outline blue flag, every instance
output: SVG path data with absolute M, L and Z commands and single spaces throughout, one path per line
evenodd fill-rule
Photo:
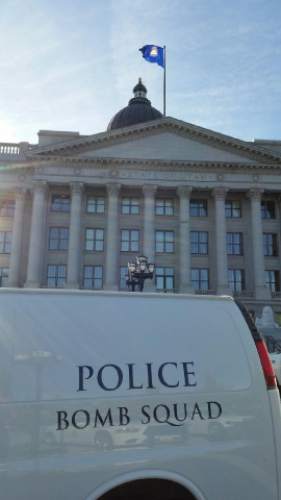
M 165 47 L 161 47 L 154 45 L 146 45 L 139 49 L 142 53 L 144 59 L 152 63 L 156 63 L 162 67 L 164 68 L 165 67 L 164 48 Z

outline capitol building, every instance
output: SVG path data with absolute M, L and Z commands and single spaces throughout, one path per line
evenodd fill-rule
M 133 90 L 134 96 L 111 120 L 106 131 L 92 135 L 40 129 L 37 144 L 21 143 L 0 143 L 0 281 L 2 286 L 120 290 L 126 290 L 127 263 L 139 255 L 146 255 L 155 265 L 155 280 L 145 282 L 145 289 L 154 292 L 210 294 L 231 294 L 239 298 L 252 311 L 259 315 L 263 306 L 270 304 L 279 322 L 281 317 L 280 273 L 281 269 L 281 141 L 262 140 L 244 141 L 170 117 L 165 117 L 150 104 L 144 84 L 140 80 Z

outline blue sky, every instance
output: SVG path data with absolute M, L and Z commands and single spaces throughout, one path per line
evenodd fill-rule
M 38 129 L 71 130 L 89 134 L 105 130 L 112 116 L 121 108 L 126 106 L 138 77 L 142 77 L 153 105 L 162 111 L 162 70 L 159 66 L 145 62 L 138 49 L 149 42 L 167 46 L 167 115 L 247 140 L 255 138 L 281 139 L 281 0 L 138 0 L 134 2 L 129 0 L 2 0 L 0 16 L 0 141 L 22 141 L 37 142 Z

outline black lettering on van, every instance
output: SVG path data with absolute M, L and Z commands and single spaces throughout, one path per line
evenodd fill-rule
M 143 385 L 134 385 L 135 383 L 135 374 L 134 369 L 135 363 L 128 363 L 129 373 L 129 389 L 143 389 Z
M 184 386 L 187 387 L 193 387 L 197 385 L 197 383 L 195 379 L 195 371 L 190 371 L 189 365 L 193 367 L 192 368 L 194 367 L 194 362 L 190 361 L 192 362 L 182 362 L 183 367 L 184 379 Z M 194 377 L 193 383 L 190 379 L 190 377 Z
M 159 379 L 162 385 L 169 388 L 174 388 L 179 386 L 179 381 L 175 384 L 169 384 L 165 379 L 163 375 L 163 371 L 165 367 L 169 365 L 174 366 L 177 368 L 177 363 L 175 362 L 167 362 L 165 363 L 164 363 L 159 367 L 158 374 Z
M 150 418 L 151 420 L 150 414 L 148 412 L 150 409 L 150 405 L 145 405 L 141 407 L 141 411 L 142 415 L 146 418 L 141 420 L 141 423 L 145 425 L 150 423 Z
M 108 409 L 108 410 L 104 418 L 102 416 L 100 413 L 101 412 L 97 409 L 95 413 L 95 416 L 94 427 L 97 427 L 98 423 L 101 424 L 102 428 L 107 422 L 108 419 L 108 422 L 111 427 L 114 426 L 112 416 L 111 409 Z
M 191 417 L 191 420 L 194 420 L 194 418 L 197 414 L 201 420 L 204 420 L 204 417 L 203 417 L 199 406 L 198 403 L 195 403 Z
M 88 411 L 81 409 L 79 409 L 73 413 L 71 421 L 72 421 L 72 425 L 77 429 L 84 429 L 89 425 L 90 421 L 90 415 Z
M 77 392 L 82 391 L 86 391 L 86 389 L 84 387 L 84 381 L 88 380 L 93 376 L 94 372 L 92 366 L 84 365 L 82 366 L 78 366 L 79 374 L 79 382 Z
M 119 425 L 121 426 L 125 426 L 129 424 L 130 422 L 130 418 L 128 414 L 128 408 L 126 407 L 118 407 L 119 411 Z
M 65 411 L 57 411 L 57 429 L 55 430 L 66 430 L 69 426 L 69 422 L 67 418 L 67 412 Z
M 161 424 L 165 423 L 169 423 L 170 415 L 170 410 L 168 406 L 163 404 L 160 404 L 155 407 L 153 412 L 153 416 L 156 422 Z M 164 416 L 162 417 L 161 418 L 161 413 Z M 159 414 L 160 412 L 160 416 Z
M 146 363 L 147 369 L 148 382 L 147 389 L 154 389 L 155 387 L 153 386 L 152 371 L 152 363 Z
M 208 419 L 216 419 L 220 417 L 222 413 L 222 407 L 219 402 L 213 401 L 209 401 L 208 403 L 207 401 L 208 413 Z
M 97 379 L 99 385 L 103 390 L 108 391 L 112 391 L 116 390 L 121 386 L 123 379 L 123 374 L 121 369 L 118 365 L 112 364 L 108 364 L 101 367 L 98 372 Z M 104 382 L 103 377 L 104 370 L 108 369 L 106 368 L 111 368 L 115 371 L 117 376 L 116 385 L 112 387 L 110 387 L 106 386 Z
M 188 415 L 187 410 L 187 405 L 185 402 L 183 405 L 183 414 L 180 418 L 178 410 L 179 404 L 175 403 L 173 405 L 174 411 L 174 415 L 175 419 L 179 422 L 183 422 L 187 419 Z

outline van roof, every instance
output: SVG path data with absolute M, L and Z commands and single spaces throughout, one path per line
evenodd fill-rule
M 224 295 L 219 296 L 217 295 L 212 295 L 169 293 L 158 293 L 153 292 L 149 293 L 145 292 L 109 291 L 99 290 L 101 291 L 74 289 L 70 289 L 28 288 L 10 288 L 0 287 L 0 294 L 19 294 L 44 295 L 48 294 L 52 295 L 56 294 L 61 295 L 76 295 L 81 296 L 86 295 L 101 296 L 122 297 L 155 298 L 174 299 L 174 300 L 186 298 L 187 299 L 193 300 L 214 301 L 228 301 L 235 302 L 232 296 Z

